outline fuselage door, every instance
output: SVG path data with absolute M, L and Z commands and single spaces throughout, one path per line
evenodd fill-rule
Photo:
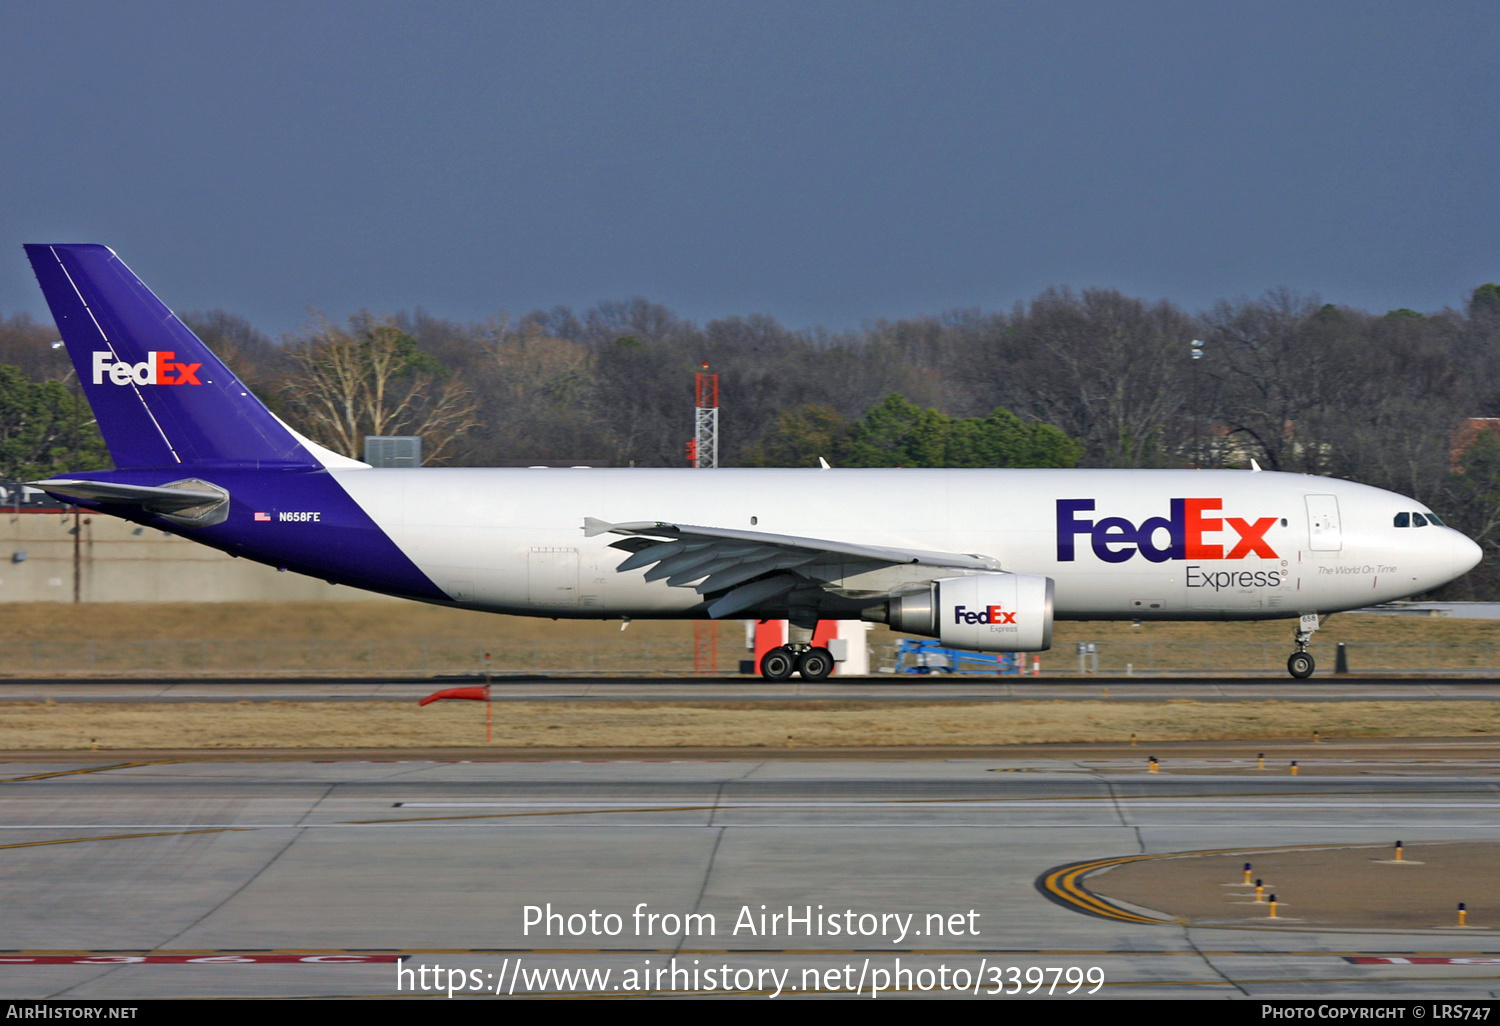
M 579 606 L 579 554 L 576 548 L 561 548 L 533 547 L 529 551 L 528 570 L 529 598 L 531 606 L 545 608 L 571 608 Z
M 1310 539 L 1309 546 L 1311 551 L 1339 552 L 1342 546 L 1340 517 L 1336 495 L 1307 495 L 1305 499 L 1307 507 Z

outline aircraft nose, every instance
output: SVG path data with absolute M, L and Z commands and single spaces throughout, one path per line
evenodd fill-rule
M 1483 557 L 1483 551 L 1480 545 L 1459 532 L 1453 531 L 1456 538 L 1456 546 L 1455 562 L 1457 566 L 1457 576 L 1465 573 L 1477 566 Z
M 1483 557 L 1483 550 L 1479 545 L 1457 530 L 1449 528 L 1444 532 L 1448 535 L 1444 562 L 1448 564 L 1450 579 L 1458 578 L 1475 567 Z

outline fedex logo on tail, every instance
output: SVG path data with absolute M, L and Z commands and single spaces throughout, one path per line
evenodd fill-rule
M 1264 535 L 1279 520 L 1275 516 L 1251 520 L 1210 515 L 1222 509 L 1222 498 L 1175 498 L 1170 500 L 1170 516 L 1148 518 L 1138 525 L 1125 518 L 1083 519 L 1080 514 L 1095 510 L 1095 500 L 1057 500 L 1057 559 L 1067 563 L 1075 560 L 1077 536 L 1087 535 L 1094 555 L 1107 563 L 1123 563 L 1139 553 L 1150 563 L 1171 560 L 1229 560 L 1253 557 L 1279 559 Z
M 146 361 L 135 364 L 117 360 L 112 352 L 96 351 L 92 353 L 93 384 L 102 385 L 107 377 L 113 385 L 201 385 L 197 375 L 202 363 L 177 363 L 174 351 L 150 351 Z

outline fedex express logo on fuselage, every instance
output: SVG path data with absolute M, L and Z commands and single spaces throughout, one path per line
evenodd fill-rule
M 1264 535 L 1278 521 L 1277 517 L 1260 518 L 1252 522 L 1240 518 L 1209 515 L 1222 509 L 1222 498 L 1175 498 L 1170 500 L 1170 516 L 1149 518 L 1138 525 L 1123 517 L 1108 517 L 1096 521 L 1079 515 L 1095 510 L 1095 499 L 1057 500 L 1057 557 L 1060 562 L 1075 561 L 1078 535 L 1086 535 L 1095 556 L 1108 563 L 1123 563 L 1139 553 L 1148 561 L 1189 560 L 1230 560 L 1254 557 L 1280 559 Z M 1204 536 L 1218 536 L 1214 541 Z
M 197 375 L 202 363 L 177 363 L 174 351 L 150 351 L 146 361 L 135 364 L 117 360 L 114 353 L 95 350 L 92 354 L 93 385 L 102 385 L 107 377 L 113 385 L 201 385 Z

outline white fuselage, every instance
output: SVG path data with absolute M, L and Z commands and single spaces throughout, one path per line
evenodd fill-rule
M 1396 514 L 1427 511 L 1423 504 L 1391 492 L 1345 481 L 1272 472 L 1137 470 L 825 470 L 527 469 L 333 469 L 335 479 L 435 584 L 463 607 L 523 615 L 600 618 L 667 618 L 689 615 L 703 600 L 694 590 L 615 571 L 628 554 L 610 546 L 614 535 L 584 536 L 585 516 L 609 522 L 659 521 L 909 549 L 968 553 L 996 557 L 1004 570 L 1053 578 L 1058 619 L 1258 619 L 1358 608 L 1427 591 L 1463 574 L 1479 561 L 1479 548 L 1448 527 L 1397 528 Z

